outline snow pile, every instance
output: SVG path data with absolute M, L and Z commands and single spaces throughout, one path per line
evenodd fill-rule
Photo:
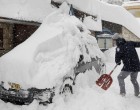
M 97 0 L 84 0 L 80 1 L 80 2 L 79 4 L 79 0 L 52 0 L 56 2 L 63 3 L 64 1 L 68 2 L 68 3 L 73 5 L 73 7 L 79 10 L 87 13 L 96 17 L 97 18 L 93 18 L 90 16 L 84 17 L 83 22 L 88 29 L 98 31 L 102 31 L 101 15 L 100 14 L 100 7 Z M 96 6 L 93 5 L 96 4 Z
M 59 82 L 55 79 L 59 77 L 60 80 L 64 75 L 68 73 L 76 66 L 78 61 L 79 61 L 79 57 L 82 53 L 84 56 L 84 61 L 86 62 L 91 60 L 91 57 L 94 58 L 98 55 L 101 59 L 103 55 L 101 51 L 100 51 L 96 40 L 93 36 L 89 35 L 90 32 L 86 29 L 80 21 L 74 17 L 71 17 L 63 15 L 60 19 L 60 21 L 53 23 L 49 21 L 48 25 L 54 26 L 52 25 L 54 25 L 58 27 L 58 28 L 62 28 L 62 30 L 61 34 L 58 35 L 53 37 L 39 45 L 37 51 L 36 49 L 37 52 L 35 56 L 35 64 L 39 65 L 37 76 L 35 76 L 35 81 L 32 81 L 37 84 L 39 85 L 36 87 L 40 87 L 44 88 L 47 85 L 51 86 L 52 85 L 57 85 L 53 83 Z M 56 15 L 52 17 L 51 16 L 51 20 L 55 18 L 56 20 Z M 87 49 L 90 52 L 88 53 L 87 54 Z M 40 81 L 41 79 L 41 83 Z
M 92 36 L 91 37 L 90 33 L 82 23 L 82 22 L 73 16 L 68 16 L 70 15 L 65 14 L 67 7 L 67 6 L 64 2 L 64 5 L 62 5 L 61 9 L 53 13 L 46 18 L 38 30 L 28 39 L 25 42 L 18 46 L 10 52 L 2 57 L 0 60 L 0 80 L 7 81 L 15 82 L 20 84 L 25 87 L 34 86 L 41 88 L 51 87 L 55 85 L 60 81 L 56 79 L 61 79 L 66 74 L 70 73 L 72 69 L 76 66 L 78 61 L 79 61 L 79 57 L 82 53 L 84 56 L 84 61 L 86 62 L 91 60 L 91 57 L 94 58 L 97 56 L 100 58 L 104 57 L 103 53 L 100 50 L 97 43 L 96 39 Z
M 77 87 L 74 88 L 74 93 L 67 101 L 67 102 L 62 99 L 64 98 L 60 96 L 56 96 L 54 99 L 54 103 L 48 105 L 47 107 L 45 106 L 38 105 L 38 102 L 35 101 L 31 104 L 27 106 L 16 106 L 12 104 L 8 103 L 4 103 L 3 101 L 0 101 L 0 106 L 2 110 L 94 110 L 92 109 L 99 110 L 113 110 L 111 109 L 120 110 L 139 110 L 140 106 L 139 104 L 140 102 L 139 98 L 134 97 L 133 94 L 133 88 L 129 78 L 128 78 L 125 80 L 126 84 L 126 88 L 127 92 L 126 97 L 121 97 L 119 94 L 119 88 L 117 79 L 117 75 L 118 75 L 122 67 L 123 66 L 118 66 L 120 67 L 117 67 L 112 75 L 113 81 L 113 82 L 110 88 L 106 91 L 101 90 L 99 87 L 94 84 L 90 85 L 91 86 L 87 85 L 87 82 L 88 78 L 86 81 L 87 76 L 91 75 L 90 72 L 86 72 L 86 74 L 80 74 L 78 80 L 76 84 Z M 109 63 L 108 61 L 107 66 L 107 73 L 110 72 L 115 65 L 114 63 Z M 114 55 L 114 51 L 110 50 L 109 55 L 113 55 L 112 56 Z M 91 78 L 93 84 L 95 81 Z M 138 82 L 140 79 L 140 77 L 138 77 Z M 108 54 L 106 54 L 107 55 L 108 57 Z
M 138 21 L 140 24 L 140 18 L 136 18 Z
M 115 62 L 115 48 L 117 47 L 114 47 L 110 48 L 104 52 L 104 53 L 106 57 L 108 62 L 116 63 Z
M 61 82 L 62 76 L 63 76 L 72 72 L 72 68 L 76 65 L 80 54 L 84 55 L 84 62 L 90 61 L 90 58 L 96 56 L 104 58 L 104 54 L 99 50 L 96 39 L 88 34 L 90 33 L 87 29 L 78 19 L 73 16 L 66 15 L 69 8 L 64 3 L 60 10 L 49 15 L 44 21 L 38 30 L 28 39 L 25 42 L 18 46 L 7 54 L 0 58 L 0 80 L 6 81 L 10 81 L 18 83 L 22 86 L 27 87 L 35 86 L 40 88 L 47 87 L 51 87 L 56 84 L 57 86 Z M 95 82 L 99 77 L 93 67 L 93 71 L 88 71 L 84 74 L 79 74 L 76 81 L 76 85 L 74 87 L 74 93 L 68 100 L 64 100 L 62 96 L 57 94 L 55 96 L 52 104 L 50 104 L 46 107 L 41 106 L 35 101 L 29 105 L 22 106 L 18 106 L 0 101 L 0 108 L 3 110 L 95 110 L 128 110 L 139 110 L 140 106 L 140 100 L 134 96 L 133 88 L 129 78 L 126 79 L 126 88 L 127 92 L 126 97 L 121 97 L 119 94 L 119 89 L 118 85 L 117 76 L 122 68 L 122 64 L 121 66 L 117 67 L 112 75 L 113 82 L 110 88 L 106 91 L 104 91 L 99 87 L 95 85 Z M 114 60 L 115 50 L 114 48 L 109 50 L 109 51 L 105 53 L 108 58 L 112 57 L 112 59 L 106 63 L 107 65 L 107 69 L 106 73 L 108 73 L 112 70 L 115 65 Z M 138 82 L 140 79 L 140 77 L 138 77 Z
M 83 21 L 83 22 L 88 29 L 91 30 L 98 31 L 102 31 L 102 27 L 101 18 L 100 16 L 95 16 L 98 17 L 94 19 L 90 16 L 86 17 L 85 17 Z

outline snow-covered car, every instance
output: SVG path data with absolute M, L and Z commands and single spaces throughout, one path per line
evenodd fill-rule
M 99 48 L 95 37 L 91 35 L 90 31 L 86 27 L 81 21 L 74 16 L 67 15 L 65 8 L 62 8 L 57 11 L 46 17 L 42 24 L 39 28 L 31 37 L 4 56 L 0 60 L 1 60 L 0 65 L 0 69 L 1 73 L 7 73 L 1 75 L 4 81 L 18 82 L 22 87 L 31 88 L 28 89 L 29 93 L 33 93 L 33 99 L 37 99 L 41 103 L 46 103 L 49 99 L 51 103 L 54 95 L 62 94 L 67 92 L 74 93 L 74 87 L 80 84 L 79 81 L 83 78 L 90 84 L 88 85 L 94 84 L 98 76 L 103 73 L 105 65 L 104 64 L 105 57 Z M 49 92 L 53 95 L 43 95 Z M 44 97 L 47 97 L 45 102 Z M 9 62 L 6 65 L 5 62 Z M 66 7 L 65 5 L 61 7 Z M 10 77 L 7 76 L 10 74 Z M 5 66 L 5 68 L 1 67 Z M 26 51 L 26 56 L 25 54 Z

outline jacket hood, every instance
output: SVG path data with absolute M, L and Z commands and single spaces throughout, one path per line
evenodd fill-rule
M 119 46 L 124 45 L 126 43 L 125 39 L 121 38 L 118 38 L 116 41 L 116 45 Z

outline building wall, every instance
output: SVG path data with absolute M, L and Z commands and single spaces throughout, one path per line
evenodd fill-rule
M 122 36 L 126 39 L 124 40 L 131 41 L 140 41 L 140 38 L 139 38 L 127 29 L 124 27 L 122 27 Z
M 20 24 L 14 23 L 10 23 L 0 22 L 0 29 L 1 29 L 0 33 L 1 31 L 0 36 L 2 36 L 3 37 L 2 42 L 3 40 L 2 46 L 0 48 L 0 56 L 4 55 L 6 53 L 12 49 L 16 46 L 23 42 L 29 37 L 37 30 L 39 26 L 37 25 Z
M 102 27 L 106 30 L 104 30 L 101 32 L 96 32 L 97 35 L 96 36 L 98 43 L 99 46 L 102 51 L 103 49 L 103 51 L 108 49 L 114 46 L 114 43 L 112 39 L 112 35 L 115 33 L 122 33 L 122 26 L 121 25 L 106 21 L 102 21 Z M 102 34 L 99 34 L 100 33 Z
M 113 23 L 108 21 L 102 21 L 102 27 L 108 28 L 110 30 L 114 33 L 122 33 L 122 26 L 118 24 Z
M 139 38 L 130 31 L 124 27 L 123 26 L 108 22 L 104 21 L 103 22 L 103 27 L 105 27 L 109 29 L 113 32 L 116 33 L 116 32 L 122 35 L 123 38 L 127 41 L 135 41 L 140 42 L 140 38 Z M 98 38 L 98 43 L 100 48 L 102 49 L 103 48 L 107 49 L 113 46 L 115 46 L 114 43 L 113 39 L 112 41 L 112 45 L 111 46 L 108 38 L 107 42 L 106 40 L 106 37 L 103 38 Z M 105 40 L 106 42 L 106 43 L 105 44 Z M 106 44 L 108 43 L 109 43 L 110 44 Z M 105 46 L 106 45 L 108 46 Z
M 4 54 L 6 52 L 12 49 L 13 47 L 13 32 L 12 34 L 13 30 L 13 24 L 1 23 L 0 22 L 0 27 L 3 31 L 3 45 L 0 50 L 0 56 Z

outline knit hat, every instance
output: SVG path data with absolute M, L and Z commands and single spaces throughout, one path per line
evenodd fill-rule
M 117 40 L 115 39 L 121 38 L 119 34 L 117 33 L 115 33 L 112 37 L 112 39 Z

